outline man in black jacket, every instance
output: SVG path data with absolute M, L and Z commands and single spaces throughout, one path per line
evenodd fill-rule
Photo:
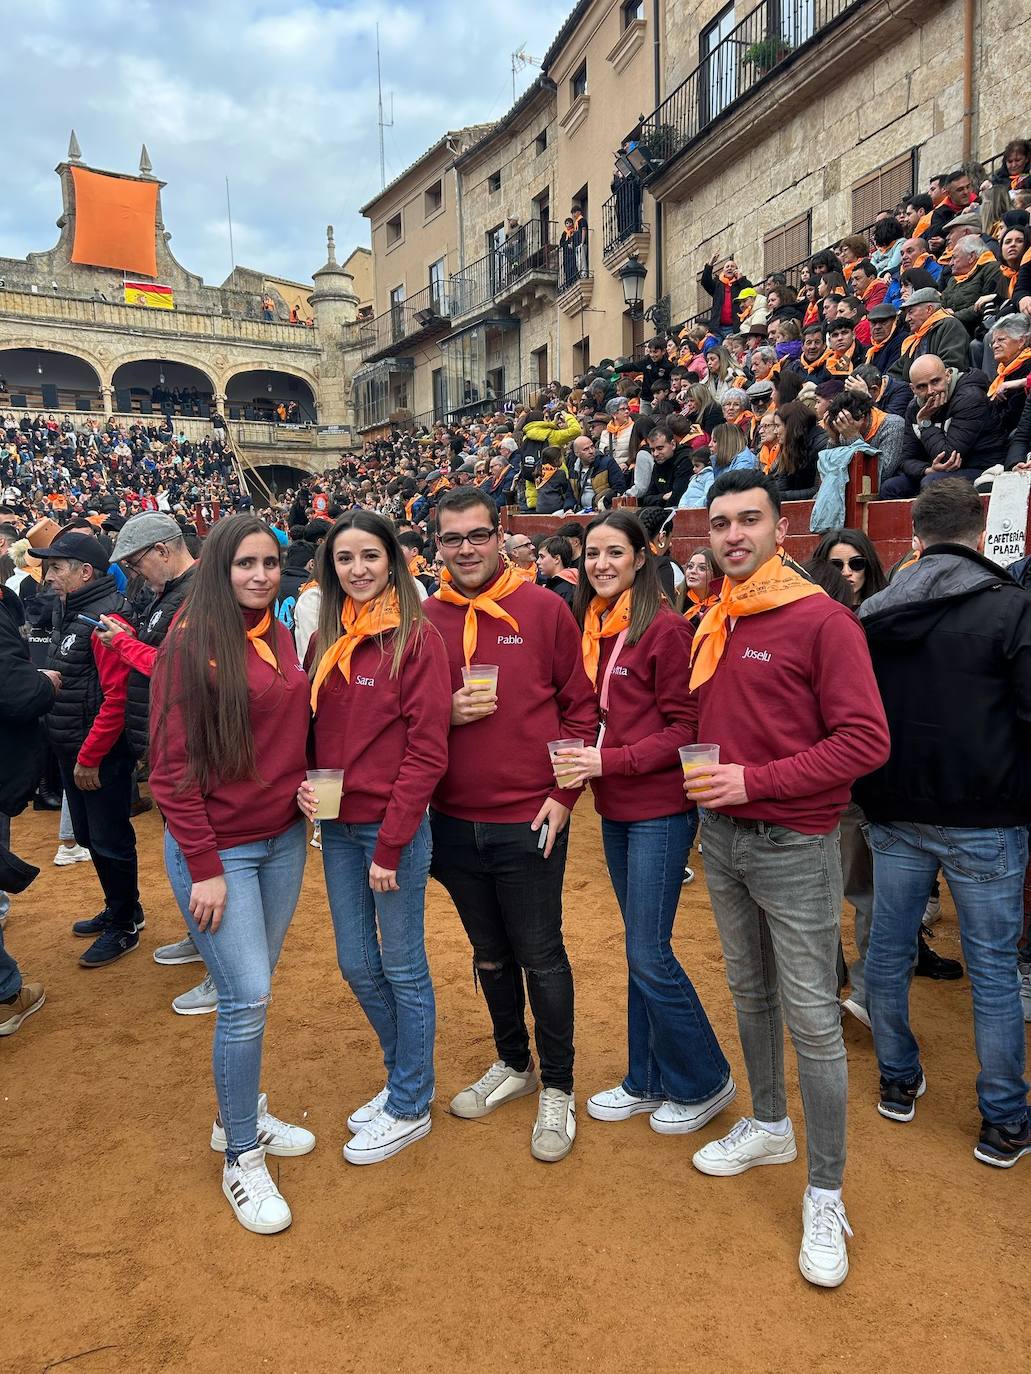
M 137 948 L 144 917 L 139 902 L 136 844 L 130 814 L 135 761 L 124 732 L 128 665 L 93 634 L 103 616 L 116 617 L 126 625 L 132 624 L 128 603 L 117 590 L 104 549 L 93 536 L 75 531 L 61 533 L 49 548 L 29 551 L 46 563 L 46 582 L 55 589 L 62 604 L 52 638 L 48 668 L 61 674 L 62 689 L 47 719 L 50 742 L 57 759 L 77 843 L 89 849 L 105 897 L 105 909 L 94 918 L 74 922 L 74 935 L 94 940 L 78 962 L 88 968 L 105 966 Z
M 10 853 L 10 817 L 21 813 L 34 793 L 44 765 L 45 741 L 41 717 L 52 708 L 61 680 L 56 672 L 38 670 L 31 665 L 27 645 L 20 629 L 22 618 L 16 596 L 0 587 L 0 674 L 4 688 L 0 695 L 0 758 L 4 759 L 0 775 L 0 873 L 23 871 L 23 876 L 30 880 L 39 870 L 26 867 Z M 3 923 L 6 919 L 6 894 L 0 894 L 5 900 L 5 909 L 0 924 L 0 1037 L 15 1033 L 27 1016 L 41 1008 L 46 996 L 41 983 L 24 983 L 17 963 L 4 947 Z
M 987 398 L 988 378 L 979 370 L 961 373 L 931 354 L 914 361 L 908 380 L 915 396 L 907 409 L 900 473 L 884 482 L 879 491 L 880 499 L 904 499 L 915 496 L 922 488 L 949 475 L 972 482 L 989 467 L 1004 462 L 1008 440 L 999 423 L 998 413 Z
M 976 1046 L 981 1072 L 976 1083 L 982 1126 L 974 1157 L 987 1164 L 1008 1169 L 1031 1150 L 1025 1067 L 1025 1035 L 1014 955 L 1023 924 L 1022 894 L 1031 814 L 1031 777 L 1027 765 L 1031 728 L 1031 597 L 1002 569 L 982 556 L 985 517 L 979 495 L 968 483 L 956 479 L 934 482 L 913 503 L 913 528 L 920 559 L 859 609 L 892 737 L 889 763 L 857 783 L 855 796 L 869 819 L 874 865 L 874 912 L 866 969 L 866 998 L 881 1075 L 879 1112 L 889 1119 L 909 1122 L 926 1087 L 917 1044 L 909 1025 L 909 984 L 921 919 L 938 866 L 943 870 L 955 901 L 972 990 Z
M 640 502 L 641 506 L 677 507 L 689 484 L 693 473 L 693 451 L 689 444 L 679 440 L 668 422 L 660 422 L 651 431 L 648 440 L 654 463 L 648 488 Z
M 642 367 L 642 380 L 641 399 L 650 404 L 654 398 L 653 389 L 656 383 L 662 382 L 666 385 L 667 393 L 673 367 L 667 356 L 665 338 L 657 336 L 647 343 L 647 357 Z

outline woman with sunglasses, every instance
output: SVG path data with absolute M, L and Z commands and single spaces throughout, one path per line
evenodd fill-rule
M 671 939 L 687 858 L 697 825 L 697 810 L 685 797 L 678 747 L 692 742 L 684 685 L 690 675 L 691 631 L 683 617 L 664 606 L 654 559 L 643 523 L 634 513 L 620 510 L 596 518 L 588 528 L 573 612 L 581 626 L 584 666 L 598 696 L 603 723 L 596 745 L 561 756 L 575 786 L 590 781 L 601 823 L 606 862 L 624 920 L 628 971 L 628 1071 L 620 1085 L 597 1093 L 588 1100 L 588 1114 L 602 1121 L 620 1121 L 645 1112 L 658 1133 L 685 1133 L 699 1129 L 732 1102 L 736 1091 L 729 1066 L 692 983 L 672 951 Z
M 344 1147 L 344 1158 L 355 1165 L 372 1164 L 391 1157 L 430 1132 L 434 1078 L 435 1003 L 424 943 L 424 900 L 432 849 L 426 805 L 446 766 L 451 704 L 450 672 L 442 639 L 424 617 L 418 592 L 392 525 L 378 514 L 353 510 L 338 518 L 326 538 L 319 574 L 321 594 L 318 630 L 307 658 L 312 685 L 314 766 L 344 771 L 344 789 L 337 818 L 321 822 L 322 851 L 339 966 L 379 1039 L 387 1075 L 386 1085 L 347 1119 L 352 1138 Z M 300 786 L 297 804 L 313 820 L 319 799 L 308 781 Z
M 828 563 L 841 573 L 851 589 L 853 610 L 869 597 L 883 589 L 888 583 L 875 547 L 866 534 L 857 529 L 834 529 L 824 534 L 813 555 L 813 562 Z
M 265 1155 L 303 1155 L 315 1147 L 314 1135 L 270 1116 L 260 1085 L 263 1039 L 272 978 L 299 895 L 307 850 L 304 820 L 297 815 L 296 792 L 305 775 L 309 721 L 308 680 L 297 661 L 291 634 L 271 612 L 280 586 L 280 546 L 262 520 L 243 514 L 217 521 L 207 538 L 188 596 L 157 657 L 152 683 L 150 788 L 167 822 L 164 865 L 188 930 L 215 984 L 218 1000 L 212 1057 L 218 1113 L 211 1135 L 211 1148 L 225 1154 L 222 1189 L 240 1223 L 250 1231 L 267 1235 L 289 1227 L 292 1213 L 265 1165 Z

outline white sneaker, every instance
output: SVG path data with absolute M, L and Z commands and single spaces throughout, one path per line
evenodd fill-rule
M 609 1090 L 604 1090 L 591 1096 L 587 1102 L 587 1112 L 594 1119 L 610 1121 L 626 1120 L 635 1115 L 652 1112 L 662 1104 L 663 1099 L 640 1097 L 630 1094 L 621 1085 Z
M 1019 964 L 1020 980 L 1020 996 L 1024 1022 L 1031 1022 L 1031 964 Z
M 934 924 L 940 920 L 942 913 L 941 898 L 932 896 L 928 899 L 922 919 L 922 924 L 928 929 L 933 928 Z
M 348 1117 L 346 1122 L 347 1128 L 352 1134 L 356 1134 L 365 1126 L 375 1119 L 384 1110 L 389 1094 L 388 1086 L 384 1086 L 372 1099 L 357 1109 Z
M 543 1088 L 540 1094 L 538 1112 L 531 1139 L 531 1152 L 533 1157 L 543 1162 L 557 1162 L 569 1155 L 576 1133 L 575 1110 L 575 1100 L 573 1096 L 555 1088 Z
M 690 1133 L 701 1128 L 733 1102 L 736 1096 L 736 1086 L 731 1076 L 723 1089 L 705 1101 L 689 1104 L 681 1104 L 667 1100 L 650 1115 L 649 1124 L 654 1131 L 664 1134 Z
M 738 1121 L 727 1136 L 710 1142 L 695 1153 L 692 1162 L 699 1171 L 711 1176 L 735 1176 L 759 1165 L 785 1164 L 795 1160 L 797 1153 L 793 1127 L 782 1135 L 765 1130 L 749 1116 Z
M 868 1029 L 872 1028 L 869 1014 L 865 1006 L 854 997 L 850 996 L 841 1000 L 840 1005 L 843 1010 L 848 1012 Z
M 316 1139 L 313 1133 L 304 1128 L 281 1121 L 268 1112 L 266 1093 L 260 1093 L 258 1101 L 257 1136 L 259 1145 L 270 1155 L 284 1157 L 300 1156 L 311 1152 L 315 1147 Z M 225 1131 L 220 1121 L 216 1117 L 211 1136 L 211 1149 L 224 1153 L 227 1146 Z
M 343 1147 L 343 1157 L 349 1162 L 356 1165 L 372 1164 L 390 1158 L 428 1134 L 432 1124 L 430 1111 L 415 1119 L 398 1119 L 383 1109 L 376 1117 L 361 1128 Z
M 171 1004 L 174 1012 L 186 1016 L 200 1015 L 215 1012 L 217 1008 L 217 992 L 211 976 L 207 975 L 202 982 L 175 998 Z
M 92 855 L 88 849 L 77 844 L 70 847 L 60 844 L 53 861 L 55 866 L 68 866 L 83 862 L 92 862 Z
M 159 947 L 154 950 L 153 957 L 154 961 L 161 965 L 180 965 L 195 962 L 203 962 L 203 957 L 197 949 L 190 934 L 177 942 Z
M 288 1204 L 279 1191 L 265 1164 L 265 1150 L 261 1145 L 239 1156 L 235 1164 L 224 1164 L 222 1187 L 241 1225 L 251 1232 L 259 1234 L 272 1234 L 285 1230 L 292 1223 L 292 1215 Z
M 538 1088 L 538 1079 L 532 1060 L 525 1072 L 519 1073 L 502 1061 L 496 1061 L 481 1078 L 453 1098 L 450 1105 L 451 1113 L 463 1119 L 478 1119 L 488 1115 L 504 1103 L 533 1093 Z
M 798 1262 L 801 1273 L 811 1284 L 831 1288 L 839 1286 L 848 1275 L 849 1265 L 845 1237 L 853 1235 L 841 1200 L 814 1199 L 808 1190 L 804 1193 L 802 1210 L 803 1233 Z

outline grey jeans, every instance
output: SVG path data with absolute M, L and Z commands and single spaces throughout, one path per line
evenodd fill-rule
M 865 960 L 870 941 L 873 911 L 873 861 L 867 831 L 866 814 L 852 801 L 842 815 L 840 825 L 840 849 L 845 901 L 853 906 L 855 917 L 855 943 L 858 956 L 848 968 L 848 976 L 851 987 L 850 997 L 865 1008 Z
M 843 886 L 837 828 L 826 835 L 806 835 L 766 822 L 736 822 L 721 814 L 702 810 L 701 832 L 707 885 L 721 941 L 749 1080 L 754 1117 L 775 1122 L 787 1116 L 782 1009 L 795 1047 L 807 1133 L 809 1182 L 814 1187 L 841 1188 L 846 1153 L 847 1065 L 837 992 L 837 964 Z

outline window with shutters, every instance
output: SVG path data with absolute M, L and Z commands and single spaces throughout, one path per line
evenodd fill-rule
M 865 229 L 872 225 L 881 211 L 893 211 L 914 192 L 915 149 L 883 165 L 852 185 L 852 231 Z
M 764 275 L 784 271 L 808 259 L 812 252 L 811 231 L 811 211 L 806 213 L 771 231 L 764 236 Z

